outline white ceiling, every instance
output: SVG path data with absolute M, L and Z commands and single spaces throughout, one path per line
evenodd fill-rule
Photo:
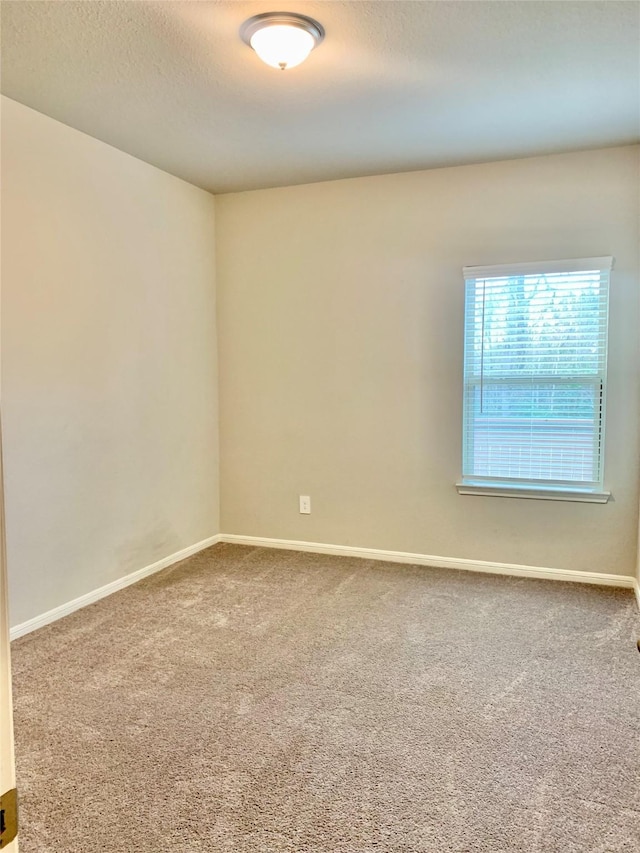
M 640 4 L 636 2 L 521 2 L 401 0 L 232 2 L 159 2 L 3 0 L 2 5 L 2 91 L 10 97 L 215 193 L 630 143 L 640 139 Z M 316 18 L 326 27 L 326 39 L 302 66 L 283 72 L 265 66 L 239 38 L 239 26 L 251 15 L 269 10 L 301 12 Z

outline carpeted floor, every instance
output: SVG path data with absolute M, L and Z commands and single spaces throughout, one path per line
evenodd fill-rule
M 18 774 L 22 808 L 21 853 L 158 853 L 162 851 L 228 853 L 371 853 L 386 850 L 395 853 L 636 853 L 640 848 L 640 657 L 636 648 L 637 612 L 631 591 L 487 575 L 220 544 L 16 642 L 13 647 Z

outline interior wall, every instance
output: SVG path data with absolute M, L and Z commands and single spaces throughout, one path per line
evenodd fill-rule
M 214 220 L 214 198 L 205 192 L 7 98 L 2 98 L 2 382 L 7 534 L 11 623 L 19 624 L 219 532 L 217 431 L 218 427 Z
M 630 575 L 634 574 L 638 519 L 639 429 L 638 147 L 627 147 L 217 196 L 217 265 L 220 357 L 222 530 L 230 533 L 413 552 L 421 554 Z M 604 255 L 615 256 L 611 295 L 605 480 L 614 497 L 607 505 L 458 495 L 454 485 L 461 473 L 461 450 L 464 266 Z M 311 516 L 298 513 L 298 495 L 311 495 Z

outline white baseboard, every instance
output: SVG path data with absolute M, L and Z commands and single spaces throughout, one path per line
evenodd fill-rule
M 218 534 L 187 547 L 158 561 L 66 603 L 11 628 L 9 639 L 13 640 L 48 624 L 134 583 L 148 576 L 164 569 L 221 541 L 221 536 Z
M 634 578 L 626 575 L 587 572 L 563 569 L 481 561 L 459 558 L 444 557 L 412 553 L 299 541 L 228 534 L 222 534 L 219 541 L 252 546 L 284 549 L 395 562 L 496 574 L 576 582 L 630 588 L 634 587 Z
M 132 584 L 152 574 L 160 571 L 219 542 L 333 555 L 463 570 L 496 574 L 633 588 L 640 609 L 640 582 L 630 576 L 491 562 L 349 546 L 229 534 L 218 534 L 179 551 L 154 563 L 13 627 L 9 633 L 12 641 Z

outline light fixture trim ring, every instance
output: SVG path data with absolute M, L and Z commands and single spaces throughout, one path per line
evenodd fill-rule
M 283 12 L 268 12 L 253 16 L 243 23 L 240 29 L 240 35 L 244 43 L 251 47 L 251 38 L 258 31 L 269 26 L 286 25 L 297 27 L 310 33 L 314 40 L 316 48 L 325 37 L 325 30 L 319 22 L 307 16 L 295 13 Z

